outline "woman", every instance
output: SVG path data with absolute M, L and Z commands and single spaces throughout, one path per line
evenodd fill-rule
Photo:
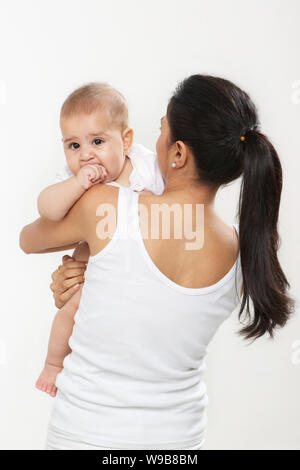
M 211 76 L 195 75 L 183 80 L 170 100 L 156 147 L 160 167 L 166 186 L 162 196 L 138 194 L 127 189 L 96 184 L 73 207 L 63 221 L 55 223 L 40 219 L 22 230 L 21 246 L 28 254 L 87 240 L 92 255 L 85 274 L 85 284 L 70 343 L 72 353 L 65 358 L 64 368 L 57 378 L 58 391 L 49 427 L 47 449 L 200 449 L 205 439 L 207 394 L 202 378 L 207 345 L 219 326 L 232 312 L 241 298 L 239 318 L 244 310 L 248 323 L 239 331 L 247 338 L 257 338 L 267 333 L 272 337 L 275 327 L 284 327 L 293 309 L 293 301 L 286 295 L 289 285 L 277 259 L 279 237 L 277 227 L 282 181 L 281 165 L 277 153 L 268 139 L 257 129 L 258 119 L 255 107 L 248 95 L 229 81 Z M 143 217 L 146 211 L 148 215 L 157 203 L 161 207 L 194 208 L 188 222 L 198 232 L 203 229 L 204 239 L 201 249 L 186 249 L 186 243 L 191 241 L 186 231 L 178 238 L 177 227 L 171 227 L 170 238 L 145 236 L 158 228 L 159 219 Z M 239 225 L 229 226 L 214 211 L 214 201 L 218 189 L 243 175 L 239 206 Z M 111 205 L 117 212 L 117 223 L 112 237 L 99 235 L 99 225 L 102 203 Z M 82 280 L 82 265 L 69 262 L 63 269 L 66 282 L 62 291 L 67 291 L 58 302 L 62 304 L 72 292 L 69 286 Z M 204 225 L 197 225 L 197 204 L 204 208 Z M 253 300 L 253 316 L 249 310 L 249 299 Z

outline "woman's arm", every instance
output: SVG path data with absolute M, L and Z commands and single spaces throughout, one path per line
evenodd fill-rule
M 34 253 L 38 254 L 42 254 L 54 252 L 64 251 L 74 249 L 76 249 L 78 245 L 78 243 L 74 243 L 74 244 L 58 247 L 41 250 L 37 252 Z

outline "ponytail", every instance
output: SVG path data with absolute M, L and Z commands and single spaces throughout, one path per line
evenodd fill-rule
M 241 152 L 243 160 L 243 176 L 238 206 L 240 251 L 243 280 L 243 293 L 239 316 L 240 320 L 243 311 L 246 306 L 245 316 L 249 318 L 248 325 L 239 330 L 239 334 L 244 335 L 246 339 L 252 338 L 256 339 L 268 332 L 271 338 L 277 325 L 281 327 L 285 325 L 294 308 L 294 301 L 287 295 L 287 290 L 290 286 L 281 268 L 277 255 L 280 241 L 277 229 L 278 218 L 282 185 L 282 170 L 279 158 L 273 146 L 266 136 L 255 130 L 249 130 L 245 136 L 245 141 L 240 144 L 243 148 Z M 254 311 L 252 320 L 250 315 L 249 304 L 250 297 L 253 303 Z
M 177 87 L 169 102 L 167 115 L 172 143 L 180 140 L 186 143 L 192 151 L 195 163 L 197 180 L 200 184 L 218 187 L 224 186 L 242 176 L 242 183 L 238 206 L 240 253 L 243 278 L 243 291 L 239 316 L 239 320 L 244 310 L 249 322 L 238 333 L 246 337 L 255 339 L 267 333 L 272 337 L 275 328 L 284 326 L 294 309 L 294 301 L 288 296 L 287 291 L 290 286 L 282 270 L 277 257 L 279 238 L 277 227 L 282 185 L 282 170 L 279 158 L 271 142 L 257 129 L 258 117 L 256 107 L 248 94 L 230 81 L 222 78 L 198 74 L 186 78 Z M 254 314 L 251 318 L 249 306 L 250 298 L 254 307 Z

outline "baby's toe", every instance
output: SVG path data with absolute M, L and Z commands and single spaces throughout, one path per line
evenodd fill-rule
M 39 378 L 36 382 L 35 387 L 39 389 L 40 391 L 42 387 L 42 385 L 41 381 Z

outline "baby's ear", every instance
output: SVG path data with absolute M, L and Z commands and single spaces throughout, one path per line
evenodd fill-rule
M 132 145 L 134 132 L 132 128 L 126 128 L 123 133 L 122 139 L 123 137 L 124 150 L 124 154 L 126 154 L 129 150 Z

